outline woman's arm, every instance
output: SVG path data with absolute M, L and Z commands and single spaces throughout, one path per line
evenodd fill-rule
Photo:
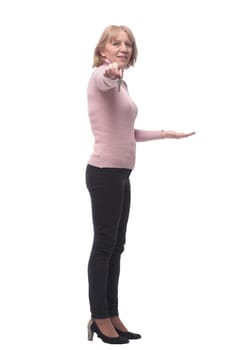
M 171 131 L 163 130 L 147 130 L 135 129 L 134 132 L 135 136 L 135 140 L 138 142 L 142 142 L 146 141 L 162 139 L 178 139 L 187 137 L 191 136 L 195 134 L 195 132 L 186 133 L 180 132 Z
M 164 131 L 152 130 L 148 130 L 134 129 L 135 139 L 138 142 L 142 142 L 147 141 L 160 139 L 164 138 L 163 135 Z
M 95 69 L 94 73 L 93 71 L 93 76 L 97 83 L 98 88 L 103 91 L 106 91 L 110 89 L 117 88 L 118 88 L 119 91 L 119 82 L 121 82 L 123 75 L 123 71 L 122 69 L 118 67 L 117 63 L 112 63 L 114 64 L 103 65 Z

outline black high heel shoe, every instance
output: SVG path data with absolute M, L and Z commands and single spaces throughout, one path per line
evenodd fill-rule
M 96 333 L 99 338 L 101 338 L 102 341 L 109 344 L 124 344 L 129 343 L 129 340 L 125 337 L 117 336 L 119 337 L 109 337 L 103 334 L 98 327 L 95 321 L 94 320 L 90 320 L 88 324 L 88 340 L 91 341 L 93 340 L 94 333 Z
M 116 330 L 119 335 L 119 336 L 124 337 L 127 339 L 132 340 L 140 339 L 141 337 L 141 335 L 136 333 L 129 332 L 125 332 L 121 331 L 115 327 Z

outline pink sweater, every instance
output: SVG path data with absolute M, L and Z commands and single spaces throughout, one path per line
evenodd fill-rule
M 114 80 L 103 76 L 106 65 L 102 65 L 94 70 L 89 81 L 87 92 L 88 102 L 88 111 L 91 127 L 95 142 L 93 151 L 88 162 L 91 165 L 98 167 L 109 167 L 133 169 L 135 165 L 136 145 L 136 141 L 145 141 L 158 139 L 162 139 L 161 131 L 151 131 L 134 129 L 134 125 L 137 114 L 137 106 L 131 98 L 128 92 L 127 84 L 123 81 L 119 92 L 118 87 L 118 79 Z

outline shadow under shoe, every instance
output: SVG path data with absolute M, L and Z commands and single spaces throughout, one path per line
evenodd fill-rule
M 94 320 L 90 320 L 88 324 L 88 340 L 91 341 L 93 340 L 94 333 L 96 333 L 99 338 L 104 342 L 110 344 L 124 344 L 129 343 L 129 340 L 125 337 L 120 336 L 120 335 L 117 337 L 109 337 L 103 334 L 98 327 L 95 321 Z

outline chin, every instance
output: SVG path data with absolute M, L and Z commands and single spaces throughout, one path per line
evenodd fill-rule
M 120 67 L 120 68 L 125 69 L 127 69 L 129 64 L 128 62 L 121 62 L 123 61 L 119 62 L 118 63 Z

